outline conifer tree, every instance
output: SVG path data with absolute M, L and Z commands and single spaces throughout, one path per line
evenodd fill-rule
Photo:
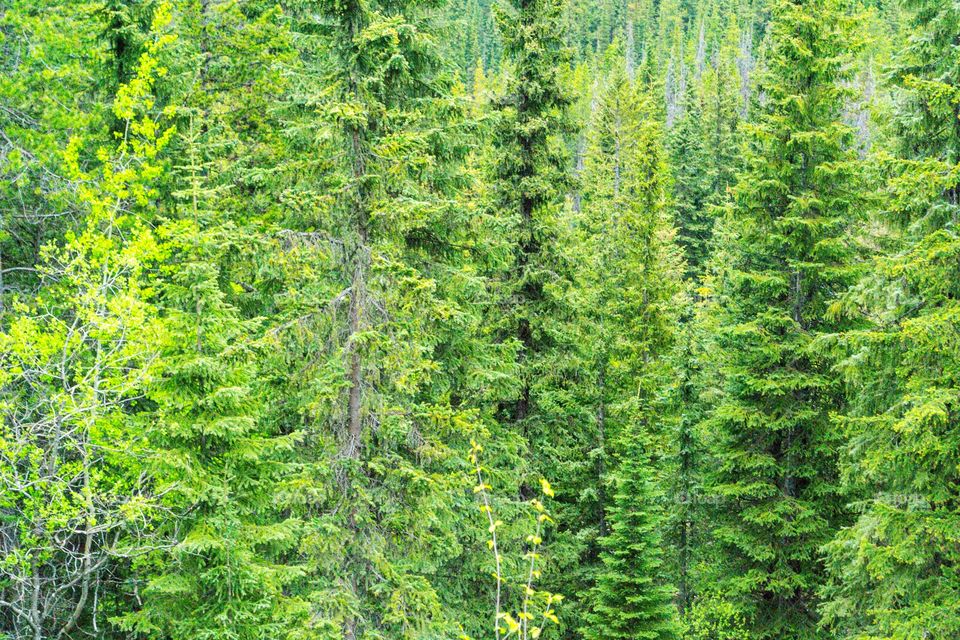
M 838 346 L 851 400 L 851 411 L 838 423 L 849 440 L 842 459 L 844 481 L 859 514 L 854 525 L 841 531 L 827 549 L 831 580 L 825 587 L 824 617 L 841 638 L 892 638 L 955 637 L 960 631 L 957 532 L 960 528 L 957 461 L 960 457 L 956 400 L 958 385 L 957 313 L 960 309 L 956 258 L 960 245 L 957 229 L 960 155 L 960 120 L 956 117 L 960 89 L 960 63 L 949 53 L 960 30 L 960 9 L 950 3 L 916 0 L 906 3 L 904 47 L 894 60 L 895 157 L 881 152 L 876 156 L 880 189 L 876 215 L 862 227 L 877 252 L 863 278 L 839 306 L 838 313 L 856 320 L 861 326 L 840 336 Z
M 827 315 L 829 305 L 851 279 L 845 229 L 849 223 L 854 189 L 849 163 L 851 130 L 841 122 L 847 55 L 851 49 L 850 20 L 837 0 L 778 1 L 773 15 L 771 48 L 761 86 L 767 104 L 748 133 L 745 165 L 725 220 L 717 259 L 718 278 L 713 310 L 720 325 L 715 347 L 724 384 L 723 395 L 709 417 L 713 458 L 708 488 L 718 502 L 712 534 L 718 552 L 713 564 L 717 588 L 750 618 L 754 638 L 816 637 L 816 591 L 823 574 L 818 551 L 842 521 L 842 504 L 838 496 L 835 451 L 838 443 L 829 415 L 841 408 L 840 390 L 823 353 L 816 347 L 815 338 L 843 327 Z
M 662 582 L 663 574 L 661 544 L 661 525 L 663 517 L 659 510 L 656 491 L 651 482 L 650 461 L 641 443 L 643 436 L 632 430 L 621 435 L 624 441 L 618 448 L 622 456 L 613 475 L 611 500 L 607 513 L 610 533 L 601 540 L 601 567 L 588 601 L 590 605 L 584 636 L 587 640 L 639 638 L 665 640 L 679 637 L 672 588 Z
M 102 21 L 106 24 L 101 36 L 109 43 L 110 53 L 109 61 L 113 68 L 114 81 L 117 86 L 130 81 L 136 70 L 138 60 L 148 40 L 148 33 L 152 18 L 157 5 L 157 0 L 107 0 L 99 10 L 102 14 Z
M 509 295 L 515 298 L 509 310 L 508 330 L 521 344 L 522 381 L 518 399 L 509 410 L 509 418 L 527 431 L 531 431 L 530 421 L 543 422 L 534 388 L 542 361 L 550 352 L 556 338 L 549 330 L 549 318 L 562 303 L 552 291 L 554 287 L 563 289 L 565 275 L 558 253 L 559 221 L 569 176 L 567 154 L 559 136 L 567 127 L 567 109 L 571 101 L 560 84 L 560 65 L 564 62 L 565 52 L 560 27 L 561 4 L 555 0 L 519 0 L 509 6 L 511 12 L 497 14 L 503 38 L 505 55 L 512 66 L 506 96 L 501 97 L 501 117 L 496 139 L 496 207 L 512 222 L 516 273 L 509 284 Z
M 285 455 L 301 438 L 301 432 L 277 435 L 264 426 L 257 400 L 257 320 L 243 320 L 223 289 L 224 251 L 244 242 L 232 221 L 212 204 L 218 193 L 203 182 L 213 163 L 201 157 L 202 137 L 199 112 L 190 118 L 186 138 L 187 161 L 179 167 L 182 174 L 178 213 L 158 229 L 170 262 L 159 285 L 162 291 L 165 340 L 157 367 L 158 380 L 147 396 L 155 406 L 146 429 L 157 456 L 153 466 L 168 510 L 178 518 L 169 532 L 171 551 L 157 561 L 161 568 L 153 572 L 149 564 L 141 569 L 147 575 L 142 609 L 122 619 L 122 627 L 149 636 L 169 638 L 269 638 L 284 634 L 286 617 L 298 609 L 283 591 L 301 571 L 276 561 L 298 542 L 298 522 L 276 513 L 277 488 L 290 471 L 284 462 Z
M 703 503 L 703 477 L 706 470 L 703 438 L 698 426 L 703 420 L 706 402 L 703 398 L 707 384 L 704 380 L 704 344 L 703 327 L 696 318 L 680 318 L 682 324 L 668 359 L 675 381 L 668 387 L 667 424 L 663 458 L 659 465 L 660 471 L 658 478 L 663 484 L 662 489 L 668 506 L 663 526 L 666 549 L 666 574 L 677 590 L 677 607 L 682 618 L 686 617 L 700 590 L 699 566 L 706 555 L 705 545 L 708 522 Z
M 595 493 L 596 462 L 589 457 L 597 442 L 595 422 L 588 403 L 583 402 L 588 384 L 580 375 L 587 365 L 584 343 L 578 333 L 577 296 L 573 286 L 573 261 L 579 258 L 568 234 L 566 195 L 570 192 L 572 168 L 566 135 L 570 133 L 570 98 L 562 84 L 567 53 L 561 28 L 562 3 L 557 0 L 516 0 L 497 9 L 508 74 L 504 93 L 497 100 L 492 185 L 491 211 L 503 222 L 513 256 L 502 275 L 499 305 L 490 321 L 505 342 L 519 346 L 518 381 L 513 398 L 500 403 L 499 420 L 527 442 L 530 465 L 524 472 L 525 495 L 540 477 L 564 477 L 557 499 L 558 530 L 551 546 L 558 561 L 550 564 L 559 579 L 550 585 L 565 595 L 580 592 L 584 586 L 582 557 L 589 552 L 587 527 L 593 527 L 597 520 Z
M 713 225 L 713 216 L 708 208 L 713 191 L 709 175 L 708 148 L 704 128 L 704 108 L 692 83 L 684 97 L 683 114 L 671 129 L 669 138 L 674 184 L 673 194 L 678 226 L 678 241 L 685 251 L 689 277 L 693 277 L 701 271 L 706 262 Z
M 621 64 L 599 100 L 591 133 L 592 142 L 586 165 L 583 225 L 591 260 L 582 284 L 593 291 L 592 309 L 596 386 L 599 474 L 597 481 L 605 517 L 600 526 L 600 564 L 596 570 L 595 585 L 586 603 L 589 609 L 584 628 L 586 638 L 625 637 L 671 638 L 676 632 L 671 587 L 664 585 L 663 552 L 659 543 L 664 520 L 653 485 L 652 451 L 659 455 L 662 439 L 656 418 L 660 390 L 670 376 L 663 358 L 671 343 L 682 268 L 669 215 L 669 187 L 663 145 L 649 100 L 628 78 Z
M 301 62 L 293 63 L 289 136 L 292 149 L 286 169 L 291 182 L 283 196 L 289 204 L 279 221 L 276 333 L 283 347 L 274 360 L 276 419 L 288 427 L 304 424 L 311 450 L 290 490 L 307 525 L 300 551 L 309 566 L 308 591 L 314 613 L 312 628 L 322 637 L 438 637 L 477 622 L 443 598 L 455 599 L 466 581 L 453 567 L 467 554 L 457 537 L 461 525 L 474 534 L 455 509 L 466 505 L 460 464 L 468 441 L 508 385 L 514 347 L 493 345 L 481 328 L 487 286 L 479 264 L 486 259 L 485 221 L 470 203 L 474 185 L 464 163 L 477 129 L 464 117 L 468 101 L 454 89 L 454 69 L 445 63 L 432 12 L 418 2 L 344 3 L 323 1 L 298 3 L 295 16 Z

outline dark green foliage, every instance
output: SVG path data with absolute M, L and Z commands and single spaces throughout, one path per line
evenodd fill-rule
M 843 327 L 826 313 L 833 299 L 851 280 L 845 229 L 850 215 L 855 184 L 849 172 L 851 130 L 839 120 L 844 101 L 845 58 L 850 48 L 849 22 L 838 1 L 820 0 L 813 2 L 777 2 L 766 71 L 760 83 L 767 104 L 747 133 L 746 163 L 724 222 L 717 257 L 717 288 L 713 304 L 719 325 L 716 340 L 718 364 L 724 383 L 721 399 L 708 418 L 713 458 L 708 483 L 717 505 L 712 535 L 718 547 L 713 576 L 725 597 L 736 603 L 751 620 L 753 638 L 816 637 L 816 589 L 822 578 L 819 550 L 842 521 L 842 503 L 838 494 L 835 451 L 839 441 L 829 416 L 843 407 L 839 385 L 814 341 L 817 336 Z
M 102 37 L 108 44 L 110 52 L 108 65 L 113 68 L 115 81 L 118 86 L 129 81 L 135 72 L 139 57 L 143 53 L 148 31 L 156 8 L 159 3 L 155 0 L 106 0 L 100 9 L 104 26 Z
M 584 172 L 583 229 L 588 257 L 583 262 L 581 289 L 591 293 L 592 349 L 597 375 L 595 392 L 599 497 L 604 513 L 600 523 L 599 564 L 593 571 L 595 584 L 585 603 L 588 612 L 583 623 L 586 638 L 624 637 L 675 638 L 676 634 L 671 588 L 665 585 L 659 540 L 663 530 L 663 516 L 656 502 L 660 495 L 651 485 L 655 467 L 643 448 L 659 449 L 658 396 L 670 373 L 662 357 L 672 343 L 682 266 L 675 246 L 668 206 L 668 182 L 660 128 L 651 117 L 650 101 L 636 84 L 630 83 L 622 67 L 613 74 L 598 100 L 592 124 L 592 136 Z
M 691 90 L 685 97 L 682 116 L 671 130 L 669 139 L 673 168 L 675 209 L 678 223 L 678 241 L 685 251 L 688 268 L 688 276 L 699 274 L 703 268 L 709 253 L 709 247 L 714 222 L 710 199 L 715 193 L 708 173 L 710 165 L 707 153 L 707 141 L 704 129 L 704 106 Z
M 607 511 L 610 533 L 601 539 L 602 561 L 596 584 L 589 596 L 590 610 L 584 635 L 587 640 L 639 638 L 661 640 L 679 638 L 672 589 L 662 584 L 661 515 L 656 490 L 651 483 L 649 458 L 645 455 L 638 433 L 625 433 L 618 448 L 621 453 L 611 488 L 610 506 Z

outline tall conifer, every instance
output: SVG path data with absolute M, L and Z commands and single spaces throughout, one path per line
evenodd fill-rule
M 823 576 L 819 550 L 842 521 L 842 504 L 838 496 L 835 452 L 838 442 L 829 416 L 843 406 L 837 379 L 814 342 L 817 336 L 843 327 L 827 315 L 829 305 L 850 280 L 849 252 L 844 236 L 851 212 L 850 129 L 842 123 L 850 21 L 838 0 L 780 0 L 775 6 L 766 70 L 760 84 L 766 103 L 747 135 L 746 162 L 723 226 L 717 263 L 718 283 L 713 303 L 721 327 L 715 343 L 725 393 L 709 418 L 714 459 L 708 485 L 718 504 L 713 535 L 718 551 L 714 568 L 718 589 L 751 618 L 755 638 L 816 637 L 816 589 Z
M 677 632 L 671 585 L 665 584 L 661 539 L 664 519 L 653 482 L 655 474 L 652 460 L 660 448 L 657 421 L 659 392 L 669 375 L 663 358 L 672 340 L 682 267 L 669 214 L 669 183 L 662 139 L 648 99 L 619 66 L 600 99 L 594 118 L 591 147 L 586 166 L 583 222 L 591 263 L 583 284 L 595 290 L 592 317 L 595 323 L 596 419 L 598 423 L 601 497 L 605 511 L 595 583 L 585 603 L 588 610 L 583 631 L 588 638 L 673 638 Z
M 960 458 L 957 394 L 960 383 L 960 353 L 956 341 L 960 303 L 957 260 L 960 244 L 957 227 L 960 210 L 960 123 L 957 106 L 960 101 L 960 65 L 952 52 L 960 27 L 960 10 L 955 3 L 915 0 L 905 3 L 905 45 L 895 58 L 894 84 L 896 156 L 876 155 L 882 187 L 876 216 L 865 229 L 878 252 L 860 284 L 846 297 L 839 311 L 863 324 L 839 338 L 839 348 L 846 358 L 839 364 L 849 384 L 852 411 L 839 422 L 849 440 L 843 465 L 845 483 L 859 513 L 854 525 L 842 531 L 827 549 L 832 580 L 826 587 L 825 617 L 842 638 L 918 638 L 954 637 L 960 634 L 960 553 L 958 549 L 960 478 L 957 463 Z

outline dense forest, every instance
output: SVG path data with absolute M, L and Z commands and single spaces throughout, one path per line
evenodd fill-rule
M 158 639 L 173 640 L 960 640 L 960 4 L 955 0 L 0 0 L 0 640 Z

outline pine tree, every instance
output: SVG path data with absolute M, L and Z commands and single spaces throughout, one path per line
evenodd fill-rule
M 878 152 L 878 212 L 864 226 L 864 234 L 878 251 L 858 286 L 849 293 L 838 310 L 861 325 L 838 339 L 841 366 L 848 383 L 852 409 L 839 423 L 848 439 L 842 466 L 845 483 L 859 514 L 854 525 L 841 531 L 827 549 L 832 580 L 825 586 L 825 618 L 840 637 L 897 639 L 958 636 L 960 624 L 956 603 L 960 597 L 960 554 L 957 550 L 960 439 L 957 428 L 958 351 L 955 341 L 960 293 L 956 258 L 960 243 L 957 231 L 960 149 L 960 123 L 956 114 L 960 87 L 960 66 L 950 52 L 960 28 L 960 8 L 948 3 L 917 0 L 906 3 L 905 46 L 896 56 L 894 78 L 896 157 Z
M 817 0 L 813 2 L 778 1 L 774 12 L 770 50 L 761 86 L 767 104 L 748 133 L 746 162 L 724 223 L 717 260 L 718 278 L 713 308 L 720 325 L 715 347 L 725 392 L 708 419 L 713 457 L 708 487 L 718 503 L 712 535 L 718 549 L 713 564 L 717 588 L 751 619 L 752 633 L 756 638 L 816 637 L 816 589 L 823 576 L 819 550 L 843 520 L 836 475 L 836 436 L 829 415 L 842 407 L 838 382 L 814 339 L 844 326 L 827 316 L 828 306 L 851 279 L 845 229 L 849 223 L 855 186 L 850 167 L 851 130 L 841 122 L 850 21 L 839 1 Z

